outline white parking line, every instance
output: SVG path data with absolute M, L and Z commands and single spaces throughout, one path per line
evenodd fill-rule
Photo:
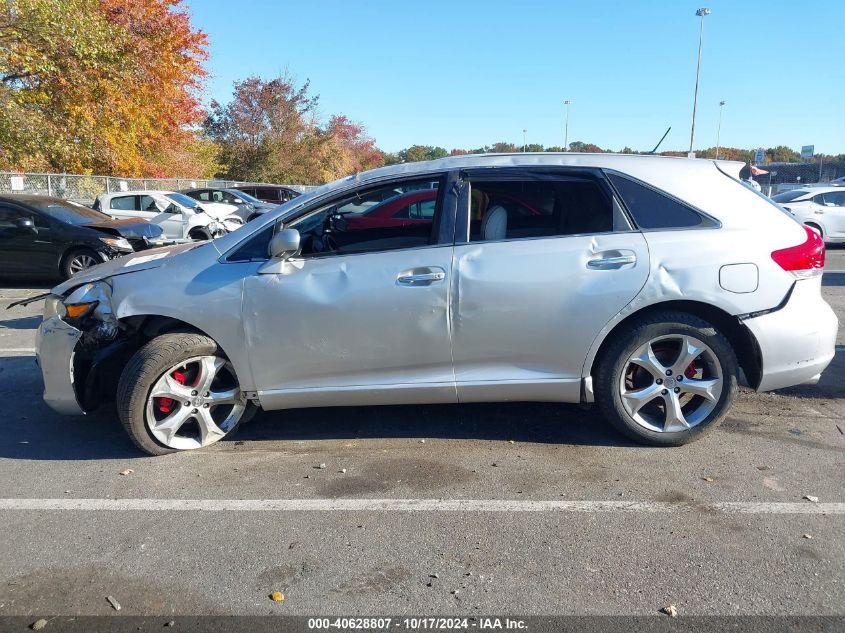
M 177 511 L 230 512 L 308 512 L 345 511 L 368 512 L 548 512 L 611 513 L 679 513 L 709 511 L 727 514 L 815 514 L 838 515 L 845 514 L 845 503 L 789 502 L 785 503 L 751 502 L 676 503 L 653 501 L 604 501 L 445 499 L 255 499 L 248 500 L 219 499 L 42 499 L 8 498 L 0 500 L 0 510 L 55 511 L 121 511 L 170 512 Z
M 34 355 L 36 351 L 35 348 L 6 348 L 4 349 L 0 348 L 0 354 L 6 353 L 17 354 L 30 354 Z

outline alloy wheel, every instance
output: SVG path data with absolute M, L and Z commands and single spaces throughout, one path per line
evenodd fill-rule
M 82 253 L 73 257 L 69 263 L 68 267 L 71 274 L 72 275 L 76 274 L 84 270 L 97 265 L 97 261 L 93 256 Z
M 234 428 L 245 411 L 246 401 L 241 391 L 232 365 L 226 360 L 217 356 L 200 356 L 183 361 L 167 370 L 154 384 L 147 398 L 146 421 L 150 433 L 162 444 L 172 449 L 187 450 L 207 446 L 220 440 Z
M 685 431 L 703 422 L 718 404 L 724 385 L 722 367 L 716 355 L 710 347 L 698 339 L 688 335 L 668 335 L 652 339 L 635 350 L 625 363 L 619 382 L 621 401 L 625 410 L 637 424 L 651 431 L 661 433 Z

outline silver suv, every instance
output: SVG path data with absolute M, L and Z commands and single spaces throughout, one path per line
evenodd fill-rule
M 103 264 L 55 288 L 47 301 L 38 344 L 47 402 L 60 413 L 81 414 L 106 398 L 116 398 L 120 419 L 139 448 L 152 455 L 207 446 L 227 436 L 259 408 L 499 401 L 595 402 L 614 427 L 642 443 L 682 445 L 717 425 L 732 404 L 741 375 L 755 390 L 770 390 L 815 380 L 833 358 L 838 322 L 820 292 L 824 247 L 819 235 L 737 180 L 741 164 L 646 156 L 522 154 L 459 157 L 383 168 L 332 183 L 288 202 L 236 231 L 208 243 L 177 245 Z

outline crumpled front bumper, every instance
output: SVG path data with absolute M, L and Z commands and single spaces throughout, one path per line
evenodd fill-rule
M 56 315 L 44 319 L 38 329 L 36 337 L 36 358 L 42 372 L 44 385 L 44 401 L 56 412 L 66 415 L 83 415 L 85 412 L 79 403 L 76 392 L 74 378 L 74 360 L 75 348 L 82 334 L 80 330 L 64 322 Z

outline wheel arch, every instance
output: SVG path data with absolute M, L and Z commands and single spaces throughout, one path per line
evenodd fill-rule
M 595 371 L 611 341 L 635 321 L 654 313 L 670 311 L 686 313 L 702 319 L 712 324 L 727 338 L 733 348 L 747 383 L 755 389 L 759 384 L 762 376 L 762 363 L 756 340 L 750 330 L 736 317 L 713 305 L 693 300 L 672 300 L 649 305 L 627 315 L 611 327 L 600 340 L 598 345 L 594 344 L 585 363 L 585 377 L 595 376 Z
M 86 410 L 95 409 L 100 403 L 113 400 L 119 379 L 131 357 L 145 344 L 160 335 L 171 333 L 189 333 L 203 335 L 213 340 L 227 358 L 231 358 L 217 337 L 210 334 L 202 328 L 175 317 L 150 314 L 142 314 L 120 318 L 121 332 L 115 340 L 102 342 L 99 346 L 92 348 L 86 357 L 77 356 L 75 369 L 79 375 L 79 395 Z

